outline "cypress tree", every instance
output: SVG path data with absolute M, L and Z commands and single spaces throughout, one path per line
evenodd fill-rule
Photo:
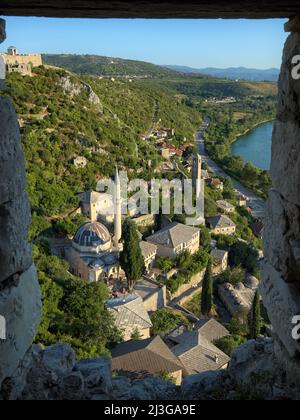
M 135 282 L 141 278 L 145 271 L 145 265 L 140 246 L 140 242 L 136 226 L 132 221 L 132 220 L 128 218 L 125 221 L 123 225 L 123 239 L 124 247 L 122 252 L 120 256 L 120 264 L 126 275 L 129 287 L 131 290 L 133 287 Z
M 260 300 L 260 296 L 258 290 L 255 295 L 255 296 L 250 316 L 250 335 L 252 339 L 257 339 L 257 338 L 260 334 L 262 326 L 261 317 Z
M 211 312 L 213 305 L 213 285 L 212 266 L 212 262 L 213 261 L 209 260 L 206 271 L 203 281 L 202 291 L 201 298 L 201 311 L 202 315 L 207 316 L 209 316 Z

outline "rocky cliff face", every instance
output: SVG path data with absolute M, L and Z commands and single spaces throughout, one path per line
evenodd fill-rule
M 32 251 L 27 239 L 27 234 L 31 219 L 29 203 L 25 189 L 25 164 L 21 146 L 19 129 L 16 115 L 11 101 L 6 98 L 0 98 L 0 154 L 1 158 L 0 173 L 0 259 L 1 263 L 0 276 L 0 315 L 5 318 L 7 340 L 0 340 L 0 386 L 4 379 L 11 376 L 26 353 L 34 338 L 41 314 L 41 299 L 36 272 L 32 260 Z M 4 21 L 0 19 L 0 42 L 5 39 L 5 26 Z
M 273 183 L 273 188 L 269 195 L 264 235 L 264 244 L 265 260 L 263 270 L 263 281 L 261 289 L 265 305 L 274 329 L 276 348 L 278 358 L 286 368 L 292 367 L 294 376 L 299 378 L 300 370 L 299 356 L 300 352 L 300 343 L 292 338 L 293 327 L 292 318 L 300 314 L 300 160 L 300 81 L 292 78 L 292 61 L 293 57 L 300 54 L 300 23 L 288 26 L 294 31 L 289 37 L 284 48 L 283 61 L 279 83 L 279 97 L 278 112 L 273 135 L 271 174 Z

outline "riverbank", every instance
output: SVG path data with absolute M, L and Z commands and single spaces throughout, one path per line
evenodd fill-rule
M 231 144 L 230 148 L 230 152 L 231 156 L 241 157 L 245 163 L 250 163 L 259 169 L 265 171 L 269 171 L 271 162 L 271 158 L 272 136 L 274 124 L 274 120 L 269 120 L 261 124 L 257 125 L 251 130 L 247 131 L 247 133 L 243 135 L 238 137 L 236 141 Z
M 206 151 L 205 146 L 205 142 L 203 136 L 208 126 L 202 126 L 197 133 L 196 140 L 198 151 L 202 158 L 203 162 L 207 167 L 215 176 L 223 178 L 231 178 L 234 188 L 242 195 L 246 196 L 248 199 L 248 205 L 252 210 L 252 214 L 254 218 L 260 219 L 264 218 L 265 209 L 265 205 L 264 196 L 263 198 L 258 194 L 257 194 L 251 189 L 247 187 L 237 179 L 237 178 L 234 174 L 230 174 L 229 171 L 225 171 L 219 164 L 212 160 Z
M 235 143 L 242 137 L 246 135 L 252 133 L 250 132 L 254 130 L 258 127 L 270 122 L 275 122 L 275 120 L 273 117 L 272 119 L 268 119 L 258 123 L 252 126 L 251 128 L 247 129 L 246 130 L 244 133 L 238 133 L 235 139 L 232 141 L 230 143 L 231 146 Z

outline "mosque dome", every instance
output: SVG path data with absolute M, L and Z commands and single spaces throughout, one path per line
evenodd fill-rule
M 111 244 L 111 237 L 109 232 L 107 228 L 102 224 L 97 222 L 91 223 L 86 223 L 80 226 L 75 235 L 73 241 L 74 246 L 81 251 L 95 251 L 97 252 L 106 251 L 110 248 Z

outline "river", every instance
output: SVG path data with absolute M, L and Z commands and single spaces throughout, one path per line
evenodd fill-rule
M 263 123 L 239 138 L 232 146 L 231 151 L 232 155 L 241 156 L 245 162 L 249 162 L 252 163 L 259 168 L 265 170 L 269 170 L 271 161 L 271 154 L 272 134 L 274 123 L 272 120 L 271 122 Z

